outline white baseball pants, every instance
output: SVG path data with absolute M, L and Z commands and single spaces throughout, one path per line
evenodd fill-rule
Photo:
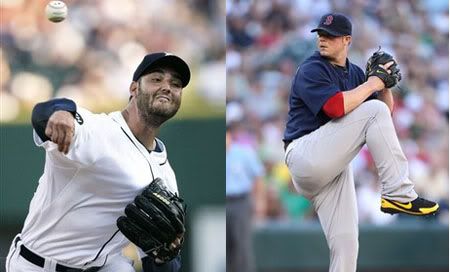
M 14 238 L 12 243 L 8 254 L 6 260 L 6 272 L 55 272 L 57 261 L 49 258 L 45 258 L 45 264 L 43 268 L 36 265 L 28 261 L 19 254 L 20 248 L 22 241 L 15 242 L 16 239 Z M 119 271 L 128 272 L 135 272 L 131 260 L 121 255 L 116 255 L 114 256 L 109 256 L 106 263 L 99 271 L 104 272 L 115 272 Z

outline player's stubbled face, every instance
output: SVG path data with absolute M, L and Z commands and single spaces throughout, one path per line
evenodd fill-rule
M 182 81 L 176 72 L 172 69 L 163 67 L 155 69 L 148 74 L 140 78 L 138 82 L 138 90 L 136 98 L 139 112 L 146 122 L 154 123 L 155 116 L 162 121 L 169 119 L 175 115 L 179 108 L 181 103 Z
M 342 37 L 338 37 L 332 36 L 325 32 L 319 31 L 318 33 L 317 46 L 319 50 L 321 56 L 328 57 L 333 57 L 335 56 L 337 52 L 341 51 L 343 47 L 342 41 Z

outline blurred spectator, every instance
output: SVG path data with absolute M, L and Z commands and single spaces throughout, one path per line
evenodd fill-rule
M 239 142 L 238 137 L 240 126 L 238 121 L 234 121 L 227 124 L 226 137 L 226 240 L 226 247 L 227 263 L 226 268 L 228 272 L 235 272 L 242 271 L 251 272 L 256 271 L 253 257 L 252 242 L 252 233 L 251 231 L 252 219 L 262 220 L 266 213 L 265 208 L 266 202 L 264 196 L 265 195 L 262 178 L 265 175 L 263 165 L 251 147 Z
M 225 32 L 225 5 L 220 2 L 208 0 L 170 1 L 156 0 L 152 1 L 134 0 L 99 1 L 66 0 L 69 12 L 66 20 L 57 24 L 49 22 L 46 18 L 44 10 L 47 1 L 15 0 L 0 2 L 1 23 L 0 36 L 2 43 L 0 47 L 0 63 L 1 71 L 0 92 L 2 96 L 0 122 L 29 122 L 30 110 L 35 103 L 53 97 L 70 97 L 80 105 L 94 111 L 108 111 L 126 104 L 128 99 L 129 76 L 145 54 L 149 52 L 164 51 L 173 52 L 187 60 L 192 69 L 192 83 L 186 91 L 189 92 L 181 107 L 179 117 L 222 116 L 224 112 L 223 101 L 225 93 L 225 48 L 223 43 Z
M 442 209 L 439 219 L 448 224 L 448 127 L 448 88 L 449 60 L 448 55 L 449 41 L 448 0 L 428 1 L 424 0 L 374 1 L 281 0 L 269 1 L 229 0 L 227 4 L 227 42 L 226 46 L 227 66 L 227 103 L 239 101 L 243 118 L 248 122 L 245 126 L 248 130 L 246 138 L 257 150 L 265 165 L 267 174 L 265 180 L 267 191 L 274 195 L 270 197 L 267 218 L 277 218 L 306 220 L 312 216 L 309 202 L 289 189 L 291 182 L 288 172 L 284 165 L 281 143 L 284 121 L 287 116 L 287 99 L 291 81 L 297 67 L 315 48 L 316 36 L 309 32 L 316 26 L 319 17 L 328 12 L 339 12 L 350 15 L 354 28 L 354 32 L 350 58 L 352 62 L 363 68 L 369 56 L 379 47 L 395 56 L 399 63 L 403 76 L 399 89 L 394 89 L 396 103 L 393 116 L 402 147 L 410 163 L 411 177 L 419 194 L 438 201 Z M 386 217 L 379 212 L 379 185 L 370 154 L 364 148 L 353 162 L 356 185 L 360 195 L 358 200 L 361 223 L 387 224 L 398 217 Z

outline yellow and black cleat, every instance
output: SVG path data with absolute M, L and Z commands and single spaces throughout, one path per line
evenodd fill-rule
M 405 214 L 417 216 L 423 216 L 432 215 L 438 212 L 440 206 L 436 203 L 419 197 L 414 200 L 410 202 L 404 203 L 383 198 L 381 200 L 381 211 L 386 213 L 393 214 Z

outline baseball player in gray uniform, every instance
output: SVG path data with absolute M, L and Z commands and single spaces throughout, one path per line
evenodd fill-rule
M 169 190 L 177 194 L 178 189 L 175 175 L 168 161 L 166 149 L 162 141 L 156 138 L 159 127 L 166 121 L 175 115 L 180 106 L 183 88 L 189 83 L 191 73 L 188 66 L 180 57 L 162 52 L 147 55 L 136 69 L 130 88 L 130 100 L 125 110 L 104 114 L 95 114 L 77 106 L 74 102 L 68 99 L 56 99 L 35 105 L 32 116 L 35 143 L 46 150 L 46 158 L 44 172 L 29 207 L 29 211 L 22 230 L 13 240 L 6 262 L 6 272 L 75 271 L 102 271 L 121 272 L 134 271 L 131 262 L 121 254 L 122 250 L 130 241 L 117 229 L 116 222 L 117 218 L 124 214 L 124 209 L 149 183 L 158 178 L 162 179 Z M 144 260 L 144 271 L 174 272 L 180 270 L 180 256 L 167 263 L 162 264 L 140 252 Z
M 398 213 L 421 216 L 433 214 L 438 211 L 438 204 L 418 197 L 408 176 L 408 163 L 401 149 L 391 117 L 394 102 L 390 88 L 396 85 L 400 78 L 399 70 L 394 60 L 384 63 L 376 64 L 375 69 L 364 72 L 347 59 L 349 47 L 352 39 L 352 26 L 350 20 L 342 14 L 330 13 L 322 17 L 317 28 L 310 32 L 318 32 L 317 51 L 300 65 L 293 81 L 289 99 L 289 110 L 284 139 L 286 151 L 285 160 L 297 190 L 311 200 L 324 231 L 330 251 L 330 272 L 356 272 L 358 248 L 358 221 L 357 206 L 352 169 L 350 163 L 366 143 L 375 162 L 381 184 L 381 211 L 393 214 Z

